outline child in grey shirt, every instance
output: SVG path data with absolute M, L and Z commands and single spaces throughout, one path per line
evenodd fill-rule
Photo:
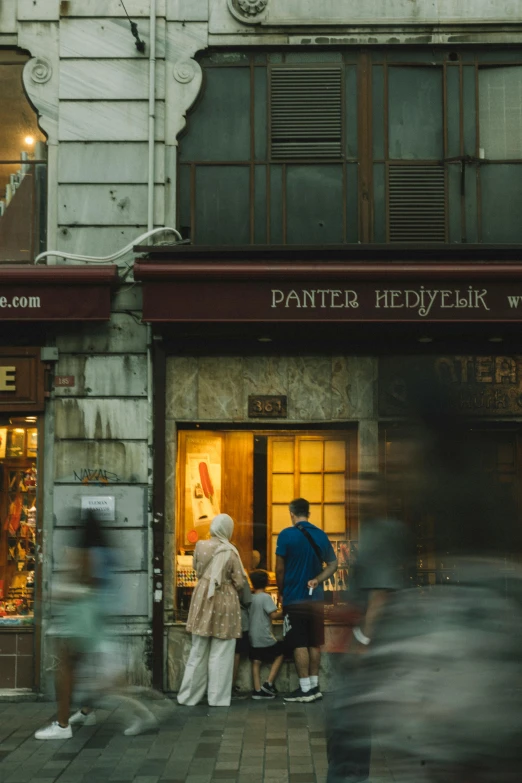
M 254 591 L 249 609 L 249 635 L 251 647 L 250 652 L 254 685 L 253 699 L 272 699 L 278 694 L 274 684 L 284 659 L 282 643 L 276 640 L 272 630 L 271 620 L 280 618 L 282 614 L 270 596 L 265 591 L 268 584 L 268 572 L 261 570 L 251 572 L 250 577 Z M 262 663 L 272 664 L 267 681 L 261 685 L 260 671 Z

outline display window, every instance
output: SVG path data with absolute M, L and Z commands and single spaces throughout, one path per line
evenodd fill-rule
M 37 467 L 38 433 L 35 416 L 18 420 L 12 419 L 0 428 L 0 627 L 32 625 L 34 616 L 34 605 L 36 558 L 37 496 L 38 480 Z
M 176 602 L 178 619 L 185 619 L 196 578 L 192 565 L 192 554 L 197 541 L 208 538 L 212 517 L 221 512 L 228 513 L 235 521 L 233 544 L 237 546 L 246 569 L 260 567 L 270 571 L 274 585 L 275 552 L 278 533 L 291 524 L 288 507 L 289 502 L 296 497 L 305 497 L 311 504 L 310 521 L 327 533 L 338 555 L 340 567 L 334 578 L 325 585 L 328 603 L 336 603 L 347 587 L 349 567 L 356 547 L 357 531 L 357 516 L 351 493 L 352 479 L 356 471 L 356 430 L 300 431 L 263 431 L 203 430 L 181 430 L 178 435 L 177 500 Z

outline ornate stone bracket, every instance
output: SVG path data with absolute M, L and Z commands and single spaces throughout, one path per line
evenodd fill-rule
M 202 84 L 203 76 L 201 66 L 194 58 L 197 52 L 205 49 L 208 44 L 208 33 L 206 24 L 194 23 L 183 25 L 175 23 L 168 26 L 167 41 L 167 52 L 168 72 L 174 77 L 167 81 L 166 122 L 166 142 L 173 145 L 177 144 L 177 136 L 186 125 L 186 115 L 198 96 Z
M 227 0 L 228 8 L 231 14 L 238 20 L 245 24 L 260 24 L 265 18 L 269 0 Z
M 58 41 L 58 31 L 55 25 L 50 26 L 49 35 L 45 37 L 39 36 L 35 25 L 21 25 L 19 32 L 19 45 L 32 53 L 34 57 L 26 63 L 23 72 L 23 82 L 28 96 L 38 113 L 38 125 L 47 136 L 50 144 L 56 144 L 58 140 L 58 82 L 59 78 Z

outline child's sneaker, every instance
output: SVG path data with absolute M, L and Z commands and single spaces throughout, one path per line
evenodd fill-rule
M 261 690 L 265 692 L 274 696 L 274 697 L 278 695 L 278 691 L 274 685 L 267 682 L 266 682 L 261 686 Z
M 275 698 L 275 694 L 266 691 L 262 689 L 258 691 L 253 690 L 252 699 L 256 700 L 271 699 Z

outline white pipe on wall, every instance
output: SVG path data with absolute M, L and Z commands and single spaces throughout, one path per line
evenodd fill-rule
M 156 0 L 151 0 L 150 5 L 150 23 L 149 78 L 149 109 L 148 132 L 148 204 L 147 227 L 149 231 L 153 229 L 154 225 L 154 193 L 155 173 L 154 169 L 155 147 L 155 118 L 156 82 Z

